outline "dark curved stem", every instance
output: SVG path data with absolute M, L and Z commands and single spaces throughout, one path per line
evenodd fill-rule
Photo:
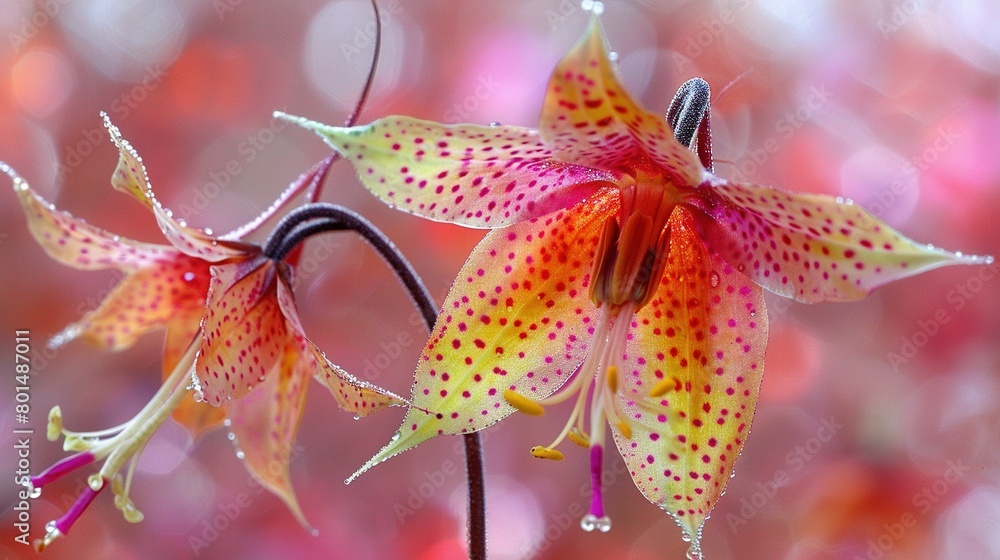
M 337 205 L 326 203 L 316 203 L 299 207 L 284 217 L 265 244 L 264 254 L 279 261 L 310 236 L 327 231 L 352 230 L 366 240 L 391 267 L 421 313 L 428 331 L 432 331 L 437 318 L 437 308 L 429 291 L 422 280 L 392 241 L 365 218 L 353 211 Z M 465 444 L 469 499 L 468 503 L 469 513 L 468 539 L 470 560 L 486 560 L 486 527 L 484 467 L 481 440 L 478 432 L 463 435 Z

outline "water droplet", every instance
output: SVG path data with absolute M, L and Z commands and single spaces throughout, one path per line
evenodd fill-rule
M 835 198 L 835 202 L 839 204 L 843 204 L 845 200 L 843 197 L 838 196 L 838 197 Z
M 956 251 L 955 254 L 956 257 L 961 258 L 963 257 L 963 253 L 960 251 Z
M 601 532 L 608 532 L 611 528 L 611 521 L 609 517 L 605 516 L 598 518 L 594 515 L 589 513 L 580 520 L 580 525 L 583 530 L 590 532 L 596 529 Z
M 232 419 L 226 418 L 223 423 L 225 427 L 230 427 L 231 425 L 231 420 Z
M 210 228 L 205 228 L 203 232 L 207 235 L 213 235 L 213 230 Z
M 604 6 L 602 2 L 591 0 L 583 0 L 581 3 L 582 10 L 591 12 L 596 15 L 602 14 L 604 10 Z
M 720 280 L 719 274 L 715 271 L 713 270 L 710 274 L 710 280 L 711 286 L 714 288 L 719 286 Z
M 612 51 L 608 53 L 608 59 L 613 62 L 617 62 L 619 58 L 619 56 L 617 52 L 616 51 Z
M 702 555 L 700 549 L 700 547 L 696 545 L 692 545 L 687 551 L 686 556 L 688 560 L 702 560 Z
M 104 485 L 104 481 L 100 474 L 95 474 L 88 477 L 88 484 L 92 490 L 97 491 L 101 490 Z
M 45 526 L 45 529 L 47 533 L 52 533 L 58 531 L 57 526 L 56 528 L 56 523 L 54 520 L 47 522 Z
M 742 263 L 738 265 L 738 269 L 740 272 L 744 272 L 746 267 L 744 263 L 743 265 Z
M 33 499 L 36 499 L 40 497 L 42 493 L 42 489 L 39 487 L 35 487 L 29 484 L 28 492 L 28 496 Z
M 687 532 L 683 532 L 681 538 L 684 542 L 690 543 L 691 541 L 691 537 Z
M 178 220 L 178 225 L 181 227 L 186 227 L 187 225 L 185 220 L 181 219 L 182 220 Z
M 245 458 L 245 454 L 244 453 L 241 449 L 237 449 L 236 451 L 236 455 L 237 459 L 242 460 Z
M 227 435 L 227 439 L 231 441 L 235 441 L 236 437 L 234 433 L 232 432 L 228 432 Z
M 497 121 L 493 121 L 489 123 L 489 126 L 494 127 L 498 127 L 503 125 L 499 122 Z
M 204 395 L 200 392 L 196 390 L 193 394 L 193 399 L 197 402 L 203 402 L 204 400 Z M 228 423 L 228 418 L 227 421 Z

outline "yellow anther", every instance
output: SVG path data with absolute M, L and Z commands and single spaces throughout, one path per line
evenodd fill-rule
M 570 440 L 574 443 L 580 446 L 585 448 L 589 448 L 590 444 L 589 437 L 578 429 L 574 427 L 567 435 Z
M 606 377 L 606 381 L 609 388 L 612 394 L 617 393 L 618 381 L 618 371 L 616 366 L 612 365 L 607 368 Z
M 136 523 L 140 522 L 144 519 L 144 515 L 137 509 L 132 501 L 126 493 L 123 477 L 119 474 L 111 480 L 111 489 L 114 496 L 114 505 L 123 513 L 125 520 L 131 523 Z
M 557 450 L 540 446 L 536 446 L 531 449 L 531 455 L 537 458 L 559 461 L 564 460 L 564 455 Z
M 57 405 L 51 409 L 48 416 L 47 435 L 48 441 L 52 442 L 57 441 L 63 430 L 63 421 L 60 407 Z
M 544 414 L 544 407 L 539 403 L 512 390 L 506 389 L 503 394 L 505 400 L 512 406 L 522 412 L 531 415 L 539 416 Z
M 650 392 L 650 396 L 655 397 L 659 397 L 674 389 L 678 383 L 678 379 L 671 377 L 667 377 L 656 384 Z
M 630 426 L 626 422 L 622 421 L 618 421 L 615 425 L 622 434 L 626 439 L 632 439 L 632 432 Z

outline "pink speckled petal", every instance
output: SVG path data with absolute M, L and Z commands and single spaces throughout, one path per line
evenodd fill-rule
M 700 226 L 709 246 L 739 270 L 767 289 L 784 296 L 806 302 L 858 300 L 883 284 L 938 267 L 959 264 L 983 264 L 989 262 L 988 258 L 959 255 L 913 242 L 856 204 L 823 195 L 791 193 L 763 186 L 721 183 L 700 188 L 690 203 L 704 210 Z
M 57 209 L 33 190 L 15 171 L 0 161 L 0 170 L 9 175 L 13 182 L 13 186 L 26 217 L 29 229 L 35 239 L 52 258 L 66 265 L 83 270 L 96 270 L 114 268 L 127 272 L 132 272 L 140 268 L 176 258 L 178 252 L 173 247 L 143 243 L 122 238 Z
M 697 155 L 677 142 L 662 113 L 656 114 L 649 112 L 634 100 L 622 85 L 608 56 L 599 19 L 594 16 L 584 36 L 558 64 L 551 77 L 545 99 L 539 128 L 542 140 L 562 160 L 604 169 L 629 171 L 651 160 L 663 168 L 673 180 L 682 185 L 695 185 L 701 183 L 703 171 Z
M 205 401 L 216 406 L 230 399 L 238 399 L 263 380 L 277 363 L 286 346 L 289 335 L 288 327 L 276 298 L 277 264 L 270 259 L 262 257 L 249 261 L 213 266 L 207 309 L 202 323 L 203 341 L 196 368 Z
M 588 294 L 590 268 L 606 215 L 616 211 L 615 197 L 602 196 L 555 214 L 491 232 L 478 245 L 458 275 L 418 364 L 411 407 L 393 441 L 369 462 L 357 474 L 391 456 L 411 448 L 435 435 L 464 433 L 482 429 L 502 419 L 515 410 L 505 400 L 502 393 L 509 388 L 531 398 L 543 398 L 557 391 L 583 360 L 593 332 L 596 309 Z
M 210 276 L 208 263 L 177 252 L 172 259 L 161 261 L 131 273 L 115 287 L 96 309 L 88 313 L 78 322 L 64 331 L 65 342 L 74 337 L 80 337 L 94 345 L 108 350 L 119 351 L 132 345 L 141 335 L 160 327 L 174 328 L 180 326 L 186 332 L 190 332 L 192 326 L 197 328 L 205 306 Z M 172 365 L 164 364 L 164 372 L 172 371 L 179 354 Z
M 155 197 L 140 157 L 128 141 L 123 139 L 117 127 L 112 124 L 106 114 L 102 114 L 107 129 L 120 154 L 118 164 L 112 176 L 112 185 L 118 190 L 129 194 L 153 212 L 161 230 L 170 243 L 185 254 L 212 262 L 216 262 L 238 256 L 252 255 L 260 251 L 255 246 L 234 241 L 217 239 L 200 230 L 187 226 L 173 218 L 171 211 L 163 207 Z
M 767 333 L 767 321 L 762 289 L 717 256 L 708 254 L 697 234 L 690 209 L 676 207 L 670 219 L 670 250 L 666 270 L 654 299 L 636 314 L 621 377 L 620 402 L 632 432 L 629 440 L 613 425 L 614 439 L 641 493 L 671 515 L 696 545 L 703 522 L 721 496 L 733 470 L 733 465 L 749 430 L 762 377 Z M 661 397 L 652 397 L 650 391 L 663 379 L 670 386 Z
M 306 337 L 298 316 L 292 291 L 283 279 L 279 279 L 277 291 L 278 303 L 294 338 L 299 343 L 301 355 L 298 362 L 302 377 L 307 379 L 311 376 L 329 389 L 342 409 L 362 418 L 390 406 L 402 406 L 408 404 L 406 400 L 392 393 L 374 385 L 357 379 L 339 367 L 330 362 L 322 351 Z
M 242 398 L 224 404 L 236 445 L 243 453 L 243 461 L 251 475 L 263 486 L 282 499 L 303 526 L 309 527 L 297 501 L 289 474 L 289 465 L 295 455 L 294 443 L 304 409 L 309 379 L 299 368 L 301 345 L 295 339 L 288 339 L 281 359 L 274 371 Z
M 365 186 L 386 203 L 402 210 L 435 220 L 454 222 L 473 227 L 494 228 L 541 216 L 577 203 L 608 181 L 615 180 L 613 174 L 555 160 L 534 130 L 512 126 L 447 125 L 400 116 L 387 117 L 361 127 L 347 128 L 333 127 L 294 117 L 285 117 L 316 132 L 351 163 Z

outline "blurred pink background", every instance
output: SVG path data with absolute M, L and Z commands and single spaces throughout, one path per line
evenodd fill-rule
M 699 74 L 716 92 L 747 71 L 712 108 L 717 174 L 791 189 L 852 197 L 915 240 L 970 253 L 1000 255 L 1000 6 L 996 2 L 783 0 L 712 2 L 607 1 L 604 24 L 626 84 L 650 109 L 663 112 L 678 84 Z M 765 378 L 753 431 L 734 478 L 703 532 L 707 559 L 1000 559 L 1000 266 L 940 269 L 881 289 L 861 303 L 806 306 L 769 297 L 772 330 Z M 343 121 L 361 86 L 372 48 L 372 14 L 365 0 L 321 2 L 4 0 L 0 23 L 0 155 L 58 207 L 128 237 L 163 242 L 148 214 L 108 186 L 117 156 L 99 121 L 105 110 L 142 155 L 161 201 L 192 223 L 225 232 L 255 216 L 297 175 L 328 152 L 316 136 L 271 119 L 274 108 L 336 124 Z M 403 415 L 396 409 L 359 422 L 337 411 L 329 394 L 313 385 L 291 472 L 304 512 L 321 536 L 309 537 L 277 498 L 257 492 L 222 431 L 192 442 L 184 430 L 169 421 L 150 443 L 140 463 L 131 494 L 146 521 L 128 525 L 106 495 L 100 496 L 69 536 L 46 551 L 48 558 L 461 558 L 464 553 L 464 467 L 459 438 L 439 438 L 372 470 L 348 487 L 342 481 L 387 441 Z M 536 125 L 548 72 L 583 31 L 587 17 L 576 2 L 411 2 L 381 1 L 386 26 L 378 77 L 362 122 L 395 112 L 448 122 Z M 14 329 L 30 329 L 35 359 L 31 390 L 32 471 L 36 473 L 65 454 L 44 438 L 46 413 L 59 403 L 69 430 L 100 430 L 131 418 L 158 388 L 162 335 L 149 335 L 129 351 L 107 355 L 80 342 L 50 352 L 44 341 L 100 301 L 118 275 L 69 269 L 49 260 L 30 237 L 13 192 L 0 189 L 0 362 L 6 364 L 1 414 L 0 557 L 24 558 L 34 553 L 14 541 L 13 365 Z M 584 534 L 573 514 L 587 505 L 585 451 L 570 449 L 564 463 L 538 462 L 527 451 L 559 431 L 562 413 L 539 418 L 516 416 L 485 432 L 491 558 L 683 558 L 686 548 L 674 523 L 639 494 L 615 456 L 607 507 L 615 525 L 609 534 Z M 299 273 L 297 297 L 306 331 L 335 361 L 357 375 L 408 395 L 413 367 L 425 334 L 406 296 L 375 254 L 350 234 L 332 234 L 310 241 Z M 429 222 L 387 209 L 360 186 L 347 164 L 337 165 L 322 198 L 361 210 L 395 239 L 439 298 L 483 232 Z M 31 506 L 33 538 L 75 498 L 88 469 L 48 488 Z M 214 535 L 206 527 L 245 498 L 250 501 L 200 549 L 191 543 Z

